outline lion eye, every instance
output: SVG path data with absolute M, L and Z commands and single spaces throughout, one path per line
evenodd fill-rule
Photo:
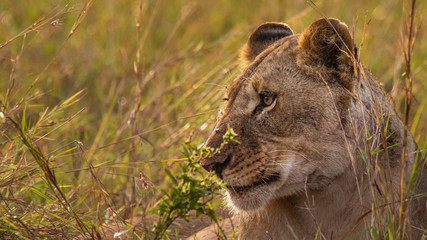
M 259 94 L 260 102 L 256 107 L 253 112 L 252 114 L 255 115 L 264 111 L 268 111 L 275 107 L 276 100 L 276 96 L 269 93 L 265 94 Z
M 264 105 L 266 106 L 270 106 L 274 101 L 276 99 L 272 96 L 262 96 L 262 100 Z

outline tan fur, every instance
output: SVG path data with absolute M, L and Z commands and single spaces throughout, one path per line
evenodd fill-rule
M 369 230 L 373 223 L 379 223 L 390 214 L 397 215 L 399 205 L 389 202 L 399 202 L 402 147 L 404 126 L 376 80 L 355 58 L 357 50 L 346 25 L 335 19 L 320 19 L 311 24 L 301 35 L 282 34 L 281 39 L 277 38 L 278 25 L 273 23 L 264 24 L 253 33 L 245 47 L 247 67 L 240 76 L 229 85 L 227 91 L 228 102 L 217 124 L 216 129 L 206 142 L 208 147 L 219 148 L 228 125 L 237 133 L 240 144 L 232 143 L 225 145 L 220 152 L 201 162 L 204 168 L 215 171 L 227 184 L 227 201 L 236 219 L 240 239 L 314 239 L 315 235 L 323 239 L 370 239 Z M 405 238 L 412 234 L 417 240 L 427 228 L 426 197 L 414 199 L 414 205 L 403 215 L 411 223 L 405 232 Z M 404 186 L 407 186 L 414 163 L 416 147 L 409 133 L 406 151 L 406 164 L 404 168 Z M 273 105 L 263 107 L 261 98 L 266 95 L 276 97 Z M 427 193 L 427 178 L 424 170 L 418 192 Z M 252 35 L 261 40 L 254 44 Z M 398 144 L 388 149 L 383 148 Z

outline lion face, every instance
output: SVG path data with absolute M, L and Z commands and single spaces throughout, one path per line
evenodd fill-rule
M 349 166 L 350 162 L 347 155 L 346 132 L 346 110 L 351 102 L 352 70 L 352 62 L 346 49 L 353 49 L 352 40 L 345 25 L 332 19 L 331 27 L 326 20 L 319 20 L 311 25 L 302 35 L 293 35 L 289 27 L 283 24 L 269 23 L 260 26 L 249 38 L 244 54 L 248 66 L 241 75 L 228 86 L 226 96 L 227 102 L 219 117 L 215 130 L 206 143 L 208 147 L 219 148 L 223 140 L 223 136 L 229 126 L 237 133 L 240 144 L 230 143 L 223 146 L 218 153 L 204 160 L 201 165 L 208 170 L 213 170 L 226 184 L 228 199 L 239 209 L 250 210 L 262 207 L 270 200 L 299 193 L 308 188 L 312 190 L 321 190 L 328 185 Z M 337 39 L 335 29 L 342 37 Z

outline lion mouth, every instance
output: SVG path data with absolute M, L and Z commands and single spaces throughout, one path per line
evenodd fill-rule
M 261 186 L 267 185 L 280 179 L 280 173 L 275 173 L 263 179 L 262 179 L 259 181 L 249 185 L 243 186 L 234 186 L 226 185 L 226 188 L 234 192 L 238 192 L 247 191 L 258 187 Z

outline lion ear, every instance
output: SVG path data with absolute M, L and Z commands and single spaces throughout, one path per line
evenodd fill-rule
M 334 18 L 322 18 L 312 23 L 302 34 L 299 40 L 299 47 L 303 50 L 303 54 L 300 58 L 304 65 L 315 66 L 321 65 L 338 73 L 343 84 L 347 88 L 351 90 L 353 84 L 351 81 L 352 77 L 349 74 L 353 75 L 355 65 L 353 60 L 356 55 L 356 50 L 353 38 L 352 38 L 347 25 Z
M 257 56 L 272 44 L 278 40 L 291 35 L 294 34 L 288 25 L 281 23 L 276 23 L 270 22 L 272 23 L 265 23 L 261 25 L 252 33 L 242 51 L 241 55 L 242 59 L 246 64 L 250 64 Z

